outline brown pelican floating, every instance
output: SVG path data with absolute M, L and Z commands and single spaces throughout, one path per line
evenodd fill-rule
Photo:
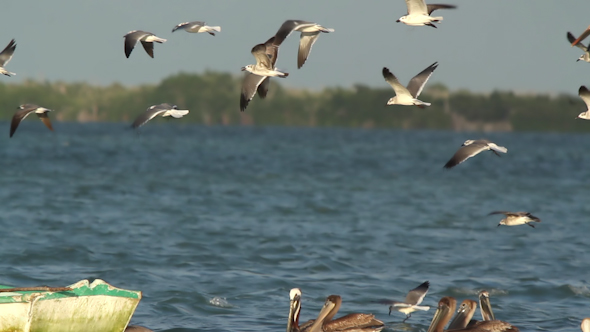
M 287 332 L 322 332 L 325 319 L 334 308 L 336 303 L 327 298 L 325 303 L 316 319 L 306 322 L 303 326 L 299 326 L 298 323 L 301 306 L 301 290 L 298 288 L 293 288 L 290 292 L 290 306 L 289 317 L 287 327 Z
M 581 324 L 581 330 L 584 332 L 590 332 L 590 318 L 584 318 Z
M 501 225 L 512 226 L 526 224 L 534 228 L 535 226 L 530 222 L 541 222 L 541 220 L 528 212 L 518 212 L 498 211 L 494 211 L 488 215 L 500 214 L 504 214 L 506 217 L 499 222 L 498 227 Z
M 478 154 L 483 151 L 489 150 L 493 152 L 498 156 L 500 156 L 497 152 L 507 153 L 507 149 L 505 147 L 499 146 L 494 143 L 487 140 L 482 139 L 480 140 L 468 140 L 464 142 L 462 146 L 444 166 L 444 168 L 451 168 Z
M 430 16 L 434 10 L 441 9 L 453 9 L 457 7 L 453 5 L 441 4 L 432 4 L 426 5 L 425 0 L 406 0 L 406 2 L 408 13 L 404 16 L 400 17 L 396 22 L 401 22 L 407 25 L 414 26 L 422 26 L 426 25 L 434 28 L 438 28 L 431 22 L 435 22 L 437 23 L 443 20 L 443 16 L 434 17 Z
M 124 331 L 125 332 L 152 332 L 154 331 L 141 326 L 135 325 L 128 325 Z
M 17 129 L 21 121 L 26 118 L 29 114 L 34 113 L 38 116 L 43 123 L 53 132 L 53 129 L 47 113 L 52 110 L 32 104 L 23 104 L 18 107 L 18 111 L 14 115 L 11 122 L 10 133 L 10 137 L 12 137 Z
M 188 22 L 181 23 L 177 25 L 173 28 L 172 33 L 179 29 L 183 29 L 190 33 L 201 33 L 206 32 L 215 37 L 215 32 L 221 32 L 221 26 L 206 26 L 205 22 L 199 21 L 192 21 Z
M 178 110 L 176 105 L 172 105 L 167 103 L 162 103 L 162 104 L 150 106 L 147 110 L 136 118 L 132 125 L 132 128 L 137 128 L 143 125 L 155 117 L 159 115 L 163 117 L 171 116 L 174 118 L 181 118 L 185 115 L 189 113 L 189 110 Z
M 578 61 L 582 60 L 586 62 L 590 62 L 590 52 L 588 48 L 589 47 L 587 47 L 581 43 L 577 43 L 575 46 L 579 48 L 584 52 L 576 61 Z M 575 37 L 569 32 L 567 32 L 567 38 L 570 43 L 572 43 L 575 41 Z
M 475 313 L 477 306 L 477 302 L 469 299 L 465 299 L 461 304 L 458 309 L 454 319 L 452 320 L 447 329 L 448 330 L 462 329 L 466 327 L 470 324 L 471 320 Z
M 456 307 L 456 300 L 452 297 L 443 297 L 439 302 L 438 307 L 427 332 L 444 332 L 444 327 L 451 318 Z M 478 322 L 472 325 L 462 329 L 455 330 L 453 331 L 470 332 L 502 332 L 506 331 L 511 332 L 519 332 L 518 328 L 506 322 L 498 320 L 488 321 Z
M 284 40 L 294 31 L 298 31 L 301 32 L 297 61 L 299 70 L 303 66 L 309 56 L 312 47 L 318 38 L 320 33 L 329 33 L 334 32 L 334 29 L 324 27 L 316 23 L 299 20 L 286 20 L 281 26 L 275 35 L 275 45 L 281 45 Z
M 490 296 L 488 291 L 484 290 L 483 290 L 478 293 L 480 310 L 482 316 L 482 320 L 485 321 L 495 320 L 495 317 L 491 307 L 491 305 L 489 297 Z
M 11 59 L 15 50 L 16 46 L 15 40 L 13 38 L 0 54 L 0 74 L 2 74 L 8 76 L 16 75 L 17 74 L 7 71 L 4 67 Z
M 163 43 L 167 41 L 166 39 L 160 38 L 149 32 L 138 30 L 133 30 L 124 35 L 125 40 L 124 45 L 125 54 L 128 59 L 137 42 L 140 41 L 143 47 L 149 56 L 153 58 L 154 57 L 153 50 L 153 42 Z
M 577 39 L 571 42 L 571 45 L 572 47 L 577 45 L 577 44 L 583 40 L 588 36 L 590 35 L 590 25 Z
M 391 304 L 389 308 L 389 316 L 392 311 L 398 311 L 406 314 L 406 318 L 401 322 L 404 322 L 411 317 L 411 313 L 418 310 L 427 311 L 431 308 L 428 306 L 418 306 L 422 302 L 428 291 L 429 287 L 429 281 L 426 281 L 415 288 L 409 291 L 404 301 L 402 302 L 398 301 L 384 300 L 377 301 L 380 303 L 387 304 Z

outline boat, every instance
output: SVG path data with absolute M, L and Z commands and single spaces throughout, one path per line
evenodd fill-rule
M 123 332 L 127 326 L 142 296 L 142 292 L 117 288 L 100 279 L 96 279 L 91 283 L 86 279 L 66 287 L 30 287 L 16 288 L 0 285 L 0 332 Z

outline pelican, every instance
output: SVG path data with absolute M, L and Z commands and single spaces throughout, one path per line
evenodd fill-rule
M 47 113 L 52 110 L 33 104 L 24 104 L 17 107 L 18 111 L 14 115 L 11 122 L 10 133 L 10 137 L 12 137 L 17 129 L 21 121 L 25 119 L 30 113 L 35 113 L 46 126 L 48 128 L 53 132 L 53 129 Z
M 587 47 L 581 43 L 576 43 L 575 46 L 579 48 L 584 52 L 576 61 L 580 61 L 581 60 L 590 63 L 590 52 L 588 48 L 589 47 Z M 575 41 L 575 37 L 569 32 L 567 34 L 567 38 L 570 43 L 572 43 Z
M 587 110 L 586 111 L 579 114 L 577 118 L 588 120 L 590 120 L 590 90 L 585 86 L 580 86 L 579 91 L 579 97 L 583 100 L 586 105 Z
M 181 23 L 177 25 L 173 28 L 172 33 L 179 29 L 183 29 L 190 33 L 201 33 L 206 32 L 215 37 L 215 32 L 221 32 L 221 26 L 206 26 L 205 22 L 199 21 L 192 21 L 188 22 Z
M 163 117 L 171 116 L 175 118 L 180 118 L 189 113 L 189 110 L 178 110 L 176 105 L 172 105 L 167 103 L 156 105 L 151 106 L 143 113 L 136 118 L 132 125 L 132 128 L 139 128 L 150 120 L 159 115 Z
M 572 47 L 577 45 L 577 44 L 583 40 L 588 36 L 590 35 L 590 25 L 577 39 L 571 42 L 571 45 Z
M 581 330 L 584 332 L 590 332 L 590 318 L 584 318 L 581 324 Z
M 499 214 L 503 214 L 507 217 L 499 221 L 498 228 L 500 225 L 513 226 L 525 224 L 529 225 L 531 227 L 536 228 L 531 222 L 541 222 L 541 220 L 528 212 L 519 212 L 497 211 L 493 211 L 489 215 Z
M 456 307 L 456 300 L 452 297 L 443 297 L 439 302 L 437 310 L 435 313 L 427 332 L 444 332 L 444 327 L 450 320 Z M 468 332 L 502 332 L 506 331 L 513 332 L 519 332 L 518 328 L 506 322 L 498 320 L 479 322 L 467 327 L 453 331 Z
M 415 105 L 421 107 L 429 106 L 432 104 L 417 99 L 431 75 L 438 65 L 438 61 L 431 65 L 412 78 L 408 84 L 407 88 L 402 85 L 396 77 L 387 67 L 383 67 L 382 74 L 386 82 L 390 84 L 396 95 L 388 100 L 387 105 Z
M 133 30 L 124 35 L 125 40 L 124 45 L 125 54 L 128 59 L 137 42 L 140 41 L 143 47 L 147 53 L 151 58 L 154 58 L 153 49 L 153 42 L 163 43 L 167 41 L 167 40 L 156 36 L 152 33 L 144 31 L 138 30 Z
M 317 318 L 313 320 L 308 321 L 305 325 L 300 327 L 298 324 L 301 305 L 301 290 L 298 288 L 293 288 L 290 292 L 290 306 L 289 317 L 287 327 L 287 332 L 322 332 L 325 319 L 334 308 L 336 303 L 327 298 Z
M 453 9 L 457 7 L 453 5 L 441 4 L 434 4 L 426 5 L 425 0 L 406 0 L 408 12 L 405 16 L 400 17 L 396 22 L 401 22 L 407 25 L 414 26 L 422 26 L 426 25 L 434 28 L 438 28 L 431 22 L 439 22 L 443 20 L 443 16 L 434 17 L 430 16 L 433 11 L 439 9 Z
M 0 54 L 0 74 L 2 74 L 8 76 L 16 75 L 17 74 L 8 71 L 3 67 L 10 61 L 12 57 L 16 47 L 16 43 L 14 39 L 13 38 Z
M 469 325 L 475 313 L 477 306 L 477 302 L 469 299 L 465 299 L 461 304 L 458 309 L 454 319 L 450 323 L 447 330 L 463 329 Z
M 480 310 L 482 316 L 482 320 L 485 321 L 495 320 L 495 317 L 491 307 L 491 305 L 489 297 L 490 296 L 488 291 L 484 290 L 483 290 L 478 293 Z
M 404 301 L 402 302 L 398 301 L 394 301 L 384 300 L 378 302 L 385 304 L 391 304 L 389 308 L 389 316 L 393 310 L 401 312 L 407 315 L 406 316 L 402 323 L 411 317 L 411 313 L 418 310 L 427 311 L 431 308 L 428 306 L 418 306 L 422 302 L 428 291 L 429 287 L 429 281 L 426 281 L 415 288 L 409 291 Z
M 293 31 L 297 31 L 301 32 L 297 62 L 299 70 L 303 66 L 309 56 L 312 47 L 318 38 L 320 33 L 330 33 L 336 31 L 333 29 L 324 27 L 316 23 L 299 20 L 286 20 L 281 26 L 275 35 L 275 45 L 281 45 L 282 43 Z
M 493 152 L 498 156 L 500 156 L 497 152 L 507 153 L 507 149 L 505 147 L 499 146 L 488 140 L 468 140 L 464 142 L 462 146 L 444 166 L 444 168 L 451 168 L 478 154 L 483 151 L 489 150 Z

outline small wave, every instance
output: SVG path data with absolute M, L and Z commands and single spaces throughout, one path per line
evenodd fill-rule
M 235 307 L 227 301 L 226 298 L 216 297 L 214 297 L 209 300 L 209 302 L 210 304 L 217 307 L 226 308 L 230 308 Z
M 568 285 L 568 288 L 576 295 L 586 296 L 590 296 L 590 288 L 589 290 L 587 286 L 575 287 L 577 286 Z
M 478 295 L 479 292 L 484 289 L 488 291 L 491 297 L 492 296 L 504 295 L 508 294 L 508 291 L 500 289 L 492 288 L 479 288 L 475 289 L 461 288 L 450 288 L 451 292 L 455 293 L 459 295 L 467 295 L 469 296 L 474 295 Z

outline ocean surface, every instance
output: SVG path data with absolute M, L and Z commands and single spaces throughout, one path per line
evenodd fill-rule
M 87 278 L 101 278 L 115 286 L 144 292 L 132 322 L 159 331 L 285 331 L 291 287 L 300 287 L 303 292 L 302 321 L 316 317 L 327 295 L 338 294 L 344 299 L 339 315 L 354 312 L 372 313 L 387 323 L 387 331 L 426 331 L 441 296 L 476 299 L 479 290 L 488 289 L 496 318 L 510 322 L 524 331 L 579 331 L 581 319 L 590 315 L 590 155 L 587 134 L 525 133 L 464 133 L 420 131 L 259 127 L 214 127 L 158 122 L 150 123 L 135 133 L 124 124 L 91 124 L 57 123 L 53 134 L 38 121 L 24 121 L 12 139 L 8 138 L 8 122 L 0 123 L 6 131 L 0 142 L 0 284 L 22 287 L 43 285 L 65 286 Z M 433 306 L 429 312 L 416 312 L 405 324 L 403 314 L 395 312 L 388 316 L 388 306 L 372 302 L 384 298 L 403 300 L 408 290 L 429 279 L 432 286 L 423 304 Z M 466 139 L 487 138 L 509 149 L 499 158 L 487 151 L 448 171 L 442 167 Z M 487 216 L 494 210 L 529 211 L 543 220 L 535 226 L 496 227 L 502 215 Z

